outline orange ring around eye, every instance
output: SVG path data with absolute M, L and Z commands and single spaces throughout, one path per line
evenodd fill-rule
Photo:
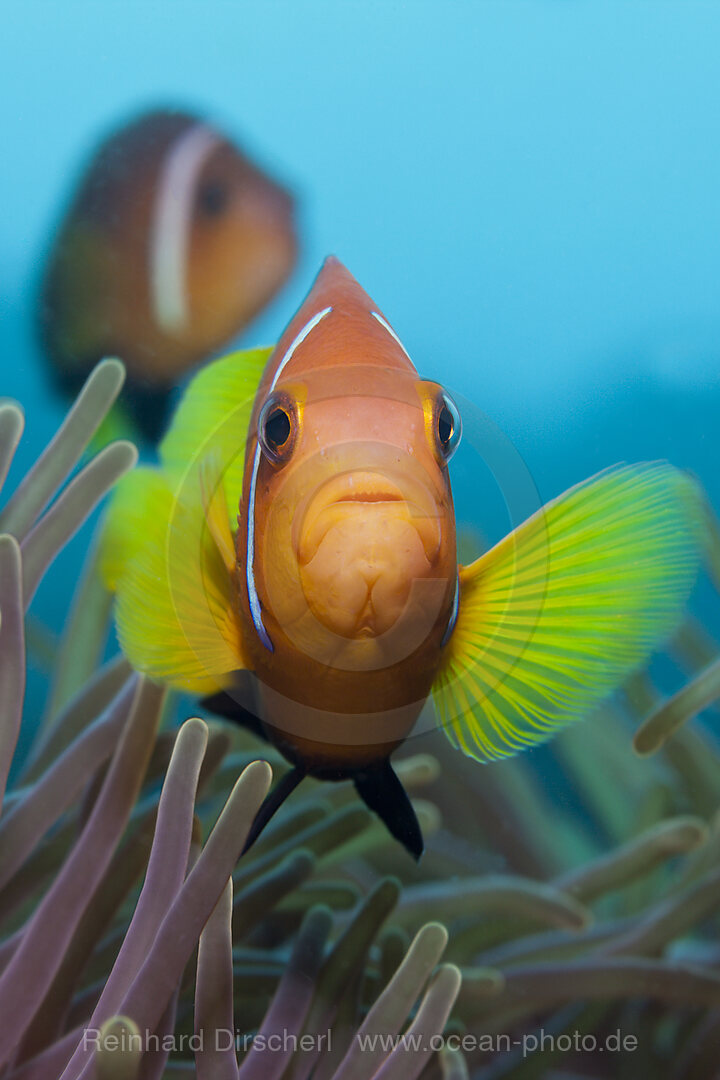
M 441 390 L 436 403 L 434 427 L 439 449 L 445 461 L 449 461 L 460 443 L 462 432 L 462 423 L 459 411 L 451 396 L 445 390 Z
M 432 381 L 421 381 L 417 387 L 423 409 L 426 435 L 440 462 L 444 465 L 449 461 L 459 444 L 462 433 L 462 423 L 459 411 L 452 397 L 442 386 Z M 441 422 L 448 425 L 447 435 L 443 437 L 441 430 Z
M 263 453 L 272 464 L 279 465 L 287 461 L 292 453 L 296 441 L 298 424 L 295 404 L 289 396 L 281 391 L 270 395 L 263 405 L 258 416 L 257 438 Z

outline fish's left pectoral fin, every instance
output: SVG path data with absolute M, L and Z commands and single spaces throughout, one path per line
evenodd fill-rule
M 414 809 L 406 792 L 388 760 L 380 764 L 366 769 L 354 774 L 353 779 L 356 790 L 369 809 L 376 813 L 393 837 L 400 842 L 417 862 L 424 852 L 424 843 L 420 826 Z
M 696 577 L 705 535 L 705 500 L 691 477 L 667 464 L 658 463 L 614 468 L 575 487 L 554 500 L 470 566 L 461 568 L 459 615 L 432 692 L 438 720 L 452 744 L 480 762 L 505 757 L 548 739 L 557 730 L 586 715 L 626 680 L 677 627 Z

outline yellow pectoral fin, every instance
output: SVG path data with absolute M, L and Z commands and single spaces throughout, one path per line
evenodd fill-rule
M 139 469 L 120 485 L 111 505 L 103 543 L 102 569 L 106 581 L 116 592 L 116 622 L 121 647 L 134 667 L 153 678 L 190 691 L 208 693 L 227 684 L 231 672 L 246 666 L 240 629 L 235 613 L 232 579 L 214 536 L 207 523 L 202 501 L 174 493 L 165 477 L 153 469 Z M 198 482 L 188 485 L 184 495 L 199 492 Z
M 147 467 L 139 467 L 124 476 L 114 488 L 103 525 L 99 567 L 101 576 L 106 587 L 114 593 L 129 564 L 145 546 L 148 527 L 147 522 L 152 519 L 156 505 L 164 507 L 168 497 L 168 483 L 157 470 Z
M 198 469 L 201 501 L 204 509 L 208 528 L 228 574 L 232 574 L 235 566 L 235 547 L 228 519 L 227 508 L 228 497 L 225 490 L 221 462 L 217 453 L 213 453 L 201 462 Z
M 232 533 L 242 489 L 246 438 L 255 394 L 271 349 L 260 349 L 231 354 L 204 367 L 190 383 L 160 448 L 161 469 L 138 469 L 117 487 L 111 503 L 103 540 L 101 564 L 104 581 L 116 594 L 116 620 L 120 642 L 131 663 L 149 676 L 196 692 L 209 692 L 228 683 L 231 672 L 247 666 L 233 592 L 234 548 Z
M 439 719 L 452 743 L 480 762 L 503 757 L 546 740 L 560 728 L 587 714 L 609 693 L 618 687 L 676 628 L 695 579 L 703 546 L 704 502 L 698 487 L 687 475 L 664 463 L 617 467 L 577 486 L 554 500 L 460 574 L 461 595 L 458 619 L 432 693 Z
M 258 386 L 272 348 L 259 348 L 230 354 L 207 365 L 192 380 L 186 390 L 168 431 L 158 448 L 163 469 L 174 485 L 180 483 L 194 464 L 213 455 L 221 462 L 225 490 L 227 494 L 229 522 L 234 526 L 243 482 L 245 448 L 251 412 Z

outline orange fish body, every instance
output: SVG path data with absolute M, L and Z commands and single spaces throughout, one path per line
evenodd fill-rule
M 448 452 L 436 431 L 447 397 L 438 385 L 421 381 L 407 354 L 372 301 L 337 260 L 328 259 L 311 292 L 274 350 L 259 388 L 250 423 L 243 492 L 236 539 L 238 588 L 245 639 L 260 689 L 263 717 L 274 740 L 291 760 L 301 760 L 316 774 L 364 766 L 385 757 L 406 737 L 431 689 L 453 606 L 457 580 L 454 513 L 447 467 Z
M 192 381 L 159 448 L 160 467 L 138 469 L 122 482 L 113 499 L 104 537 L 102 563 L 106 584 L 116 592 L 118 637 L 131 662 L 147 675 L 202 695 L 204 706 L 272 741 L 293 765 L 270 793 L 251 830 L 251 842 L 304 775 L 353 780 L 358 794 L 413 856 L 420 857 L 424 844 L 417 817 L 389 761 L 431 695 L 439 725 L 458 750 L 484 763 L 535 745 L 589 712 L 628 677 L 677 626 L 696 575 L 706 527 L 702 495 L 690 478 L 663 462 L 617 467 L 577 485 L 553 500 L 468 566 L 457 566 L 455 518 L 447 466 L 462 434 L 458 410 L 443 387 L 420 378 L 391 325 L 338 260 L 330 258 L 275 349 L 232 354 L 205 367 Z M 255 690 L 251 701 L 243 693 L 249 672 Z
M 231 339 L 261 311 L 288 277 L 297 255 L 290 196 L 212 126 L 188 114 L 155 110 L 117 131 L 100 147 L 80 183 L 55 240 L 45 272 L 40 303 L 41 336 L 59 382 L 67 389 L 76 389 L 97 359 L 114 354 L 124 360 L 137 419 L 152 429 L 158 426 L 158 405 L 186 371 Z

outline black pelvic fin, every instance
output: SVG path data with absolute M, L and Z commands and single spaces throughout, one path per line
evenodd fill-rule
M 381 764 L 361 771 L 352 776 L 359 795 L 370 809 L 378 815 L 392 836 L 401 843 L 413 858 L 418 862 L 424 850 L 424 843 L 419 823 L 412 805 L 406 792 L 388 760 Z
M 252 846 L 276 812 L 306 775 L 305 769 L 297 765 L 288 771 L 268 794 L 259 809 L 254 819 L 248 834 L 242 853 L 243 854 Z
M 264 741 L 268 740 L 261 721 L 256 715 L 237 701 L 228 693 L 221 691 L 213 695 L 203 698 L 199 703 L 201 707 L 248 730 Z

